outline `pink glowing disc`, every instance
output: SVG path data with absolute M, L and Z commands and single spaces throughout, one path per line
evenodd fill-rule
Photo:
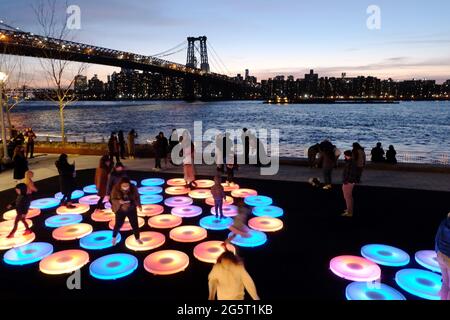
M 60 227 L 53 230 L 52 235 L 54 239 L 59 240 L 67 241 L 72 240 L 79 239 L 93 232 L 93 227 L 89 224 L 83 223 L 79 223 L 77 224 L 69 225 Z
M 41 211 L 40 209 L 36 208 L 30 208 L 27 213 L 26 218 L 29 219 L 33 218 L 40 215 Z M 7 211 L 3 215 L 3 219 L 6 220 L 13 220 L 15 219 L 17 214 L 15 209 Z
M 330 262 L 330 268 L 333 273 L 342 278 L 353 281 L 362 282 L 369 282 L 374 281 L 380 279 L 381 275 L 381 270 L 379 266 L 373 262 L 367 259 L 357 256 L 340 256 L 333 258 Z
M 165 189 L 165 193 L 171 195 L 184 195 L 189 193 L 190 189 L 184 186 L 172 186 Z
M 126 218 L 124 223 L 120 229 L 120 231 L 128 231 L 132 230 L 132 227 L 128 219 L 129 218 Z M 138 224 L 139 228 L 141 228 L 145 225 L 145 221 L 142 217 L 138 217 Z M 110 220 L 108 225 L 111 230 L 113 230 L 115 225 L 115 219 L 111 220 Z
M 172 186 L 184 186 L 186 185 L 186 181 L 182 178 L 173 178 L 175 179 L 171 179 L 167 181 L 167 185 Z
M 230 196 L 226 196 L 226 200 L 223 200 L 223 205 L 232 205 L 234 201 L 234 199 Z M 214 198 L 212 197 L 205 199 L 205 203 L 208 205 L 213 206 L 215 205 Z
M 211 191 L 208 189 L 194 189 L 189 192 L 189 196 L 194 199 L 206 199 L 210 197 L 212 197 Z
M 55 253 L 41 260 L 39 264 L 39 268 L 42 273 L 53 275 L 71 273 L 81 268 L 89 262 L 89 255 L 86 251 L 80 250 L 63 250 Z
M 226 183 L 222 183 L 223 188 L 224 186 L 224 191 L 227 192 L 228 192 L 239 189 L 240 188 L 238 184 L 232 183 L 228 184 L 225 182 Z
M 276 218 L 268 217 L 253 217 L 255 218 L 251 218 L 248 222 L 248 226 L 253 229 L 256 230 L 266 232 L 275 232 L 281 230 L 283 227 L 283 223 L 280 219 Z
M 7 250 L 13 248 L 22 246 L 30 243 L 34 241 L 36 237 L 37 236 L 33 233 L 27 235 L 23 235 L 22 232 L 18 232 L 18 230 L 13 238 L 6 238 L 7 234 L 2 234 L 0 237 L 0 250 Z
M 194 217 L 198 216 L 202 214 L 202 208 L 198 206 L 190 205 L 191 206 L 180 207 L 176 207 L 172 208 L 171 213 L 173 215 L 178 216 L 183 218 L 187 218 Z
M 142 240 L 143 244 L 139 244 L 135 238 L 133 234 L 126 238 L 125 244 L 128 249 L 136 251 L 144 251 L 151 250 L 157 248 L 161 246 L 165 243 L 165 237 L 162 233 L 149 231 L 145 231 L 140 233 L 140 240 Z
M 195 246 L 194 251 L 194 256 L 199 260 L 208 263 L 216 264 L 217 260 L 225 251 L 223 247 L 224 242 L 220 241 L 207 241 L 199 244 Z M 236 250 L 234 246 L 230 244 L 227 244 L 227 250 L 236 253 Z
M 164 208 L 162 205 L 154 204 L 148 204 L 146 205 L 142 205 L 142 211 L 140 210 L 138 210 L 138 215 L 141 217 L 150 217 L 158 215 L 164 212 Z
M 171 197 L 166 199 L 164 202 L 165 205 L 169 207 L 177 207 L 190 205 L 194 202 L 193 201 L 190 197 L 182 196 L 174 196 L 176 197 Z
M 171 214 L 162 214 L 149 218 L 148 222 L 149 226 L 154 228 L 161 229 L 170 229 L 179 226 L 182 222 L 182 218 Z
M 174 250 L 163 250 L 151 254 L 146 257 L 144 261 L 144 268 L 149 272 L 156 275 L 168 275 L 177 273 L 183 271 L 188 267 L 189 263 L 189 259 L 188 255 L 183 252 Z
M 210 188 L 214 185 L 214 181 L 212 180 L 205 179 L 201 179 L 199 180 L 195 180 L 194 183 L 194 185 L 195 183 L 197 188 Z
M 222 207 L 223 211 L 223 215 L 226 217 L 232 217 L 237 216 L 238 212 L 238 207 L 234 205 L 225 205 Z M 215 209 L 213 206 L 210 211 L 211 213 L 211 214 L 215 215 L 216 214 Z
M 255 196 L 257 195 L 257 191 L 252 189 L 247 189 L 243 188 L 245 189 L 237 189 L 232 191 L 231 194 L 234 197 L 240 198 L 244 198 L 248 196 Z
M 114 219 L 115 217 L 115 215 L 111 209 L 104 209 L 100 210 L 96 209 L 91 215 L 91 219 L 94 221 L 99 222 L 108 222 Z
M 90 210 L 90 206 L 88 204 L 78 203 L 74 203 L 73 205 L 75 208 L 70 209 L 65 206 L 61 206 L 57 208 L 56 213 L 60 215 L 69 214 L 82 214 L 87 212 Z
M 8 220 L 0 223 L 0 234 L 3 233 L 5 234 L 10 232 L 13 228 L 15 220 Z M 22 222 L 19 222 L 17 231 L 16 232 L 17 234 L 21 234 L 22 233 L 26 230 L 25 227 Z M 32 220 L 28 219 L 26 219 L 26 221 L 29 227 L 31 228 L 33 225 L 33 224 Z
M 206 238 L 207 236 L 207 232 L 204 228 L 197 226 L 190 225 L 187 225 L 183 226 L 177 227 L 171 230 L 169 236 L 172 240 L 179 242 L 197 242 L 202 240 Z

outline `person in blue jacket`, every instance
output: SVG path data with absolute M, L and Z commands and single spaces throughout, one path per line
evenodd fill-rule
M 441 300 L 450 300 L 450 212 L 445 219 L 441 223 L 438 229 L 435 240 L 435 248 L 437 255 L 438 262 L 441 270 L 442 278 L 442 287 L 440 292 Z

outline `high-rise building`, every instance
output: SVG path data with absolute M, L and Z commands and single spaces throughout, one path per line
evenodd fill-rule
M 82 75 L 76 75 L 74 79 L 74 90 L 76 94 L 85 94 L 88 89 L 87 77 Z

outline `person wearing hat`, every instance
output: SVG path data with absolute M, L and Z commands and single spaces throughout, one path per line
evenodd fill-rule
M 17 198 L 14 202 L 7 206 L 7 209 L 15 208 L 17 213 L 15 219 L 13 228 L 7 237 L 8 238 L 13 238 L 18 227 L 18 223 L 21 222 L 23 223 L 26 229 L 23 235 L 27 235 L 33 233 L 26 221 L 26 216 L 28 212 L 31 202 L 30 197 L 27 192 L 28 190 L 27 185 L 23 183 L 16 184 L 15 190 L 17 194 Z
M 353 190 L 355 185 L 358 181 L 359 174 L 357 165 L 354 160 L 353 162 L 352 153 L 351 149 L 344 152 L 345 162 L 343 173 L 343 183 L 342 188 L 343 194 L 346 204 L 346 209 L 342 216 L 347 217 L 353 217 Z
M 435 248 L 437 255 L 437 259 L 441 270 L 442 278 L 442 285 L 440 293 L 441 300 L 450 300 L 450 212 L 445 219 L 441 223 L 438 229 L 435 240 Z

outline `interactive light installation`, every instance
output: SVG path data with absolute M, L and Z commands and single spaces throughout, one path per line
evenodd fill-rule
M 262 217 L 265 216 L 276 218 L 283 216 L 284 212 L 282 208 L 275 206 L 269 205 L 271 206 L 257 206 L 252 209 L 252 211 L 253 215 Z
M 140 200 L 142 205 L 149 204 L 155 204 L 159 203 L 163 201 L 163 196 L 158 194 L 153 194 L 155 195 L 142 195 L 140 196 Z
M 41 214 L 41 210 L 37 208 L 30 208 L 27 213 L 26 217 L 27 219 L 31 219 Z M 3 219 L 6 220 L 14 220 L 16 217 L 17 213 L 15 209 L 7 211 L 3 215 Z
M 120 229 L 120 231 L 128 231 L 132 230 L 132 227 L 128 219 L 129 218 L 126 218 L 124 223 Z M 138 224 L 139 228 L 141 228 L 145 225 L 145 221 L 142 217 L 138 217 Z M 111 230 L 113 230 L 115 225 L 115 219 L 109 221 L 109 225 L 108 225 Z
M 272 200 L 271 198 L 266 196 L 257 195 L 255 196 L 249 196 L 245 197 L 244 201 L 247 205 L 254 206 L 267 206 L 272 204 Z
M 72 192 L 71 197 L 72 200 L 76 200 L 84 196 L 84 192 L 81 190 L 76 190 Z M 63 199 L 63 195 L 61 192 L 57 192 L 54 197 L 59 200 L 61 201 Z
M 184 218 L 196 217 L 202 214 L 202 208 L 198 206 L 190 205 L 189 206 L 181 207 L 173 207 L 170 214 Z
M 228 217 L 224 217 L 221 219 L 217 218 L 214 216 L 210 215 L 202 218 L 199 223 L 201 227 L 202 227 L 209 230 L 226 230 L 230 226 L 233 224 L 233 219 Z
M 408 254 L 404 251 L 395 247 L 379 244 L 370 244 L 362 247 L 361 251 L 361 255 L 366 258 L 380 265 L 396 267 L 404 266 L 410 263 L 410 258 Z
M 256 230 L 264 232 L 275 232 L 281 230 L 283 227 L 283 223 L 280 219 L 269 217 L 253 217 L 255 218 L 251 218 L 248 222 L 248 226 L 253 229 Z
M 90 274 L 95 278 L 103 280 L 113 280 L 121 278 L 127 276 L 136 270 L 138 266 L 138 259 L 132 255 L 123 253 L 116 253 L 104 256 L 97 259 L 92 262 L 89 267 Z
M 63 215 L 58 215 L 52 216 L 46 219 L 44 224 L 48 227 L 52 228 L 56 228 L 69 225 L 77 224 L 81 222 L 82 222 L 83 218 L 81 215 L 77 214 L 67 214 Z
M 149 218 L 148 223 L 150 227 L 160 229 L 170 229 L 179 226 L 182 222 L 182 218 L 180 217 L 169 214 L 163 214 Z
M 5 220 L 7 221 L 0 222 L 0 234 L 4 233 L 8 233 L 13 229 L 15 221 L 13 220 Z M 17 235 L 22 233 L 26 230 L 25 227 L 22 222 L 19 222 L 18 226 L 17 231 L 16 230 Z M 26 221 L 29 227 L 31 228 L 33 225 L 33 224 L 32 220 L 28 219 L 26 219 Z
M 223 204 L 226 205 L 232 205 L 234 201 L 234 199 L 230 196 L 226 196 L 226 200 L 223 200 Z M 210 197 L 206 199 L 205 202 L 207 205 L 214 206 L 215 204 L 214 198 L 212 197 Z
M 98 191 L 95 184 L 93 184 L 91 185 L 85 186 L 83 189 L 84 193 L 89 194 L 97 194 L 98 192 Z
M 436 251 L 432 250 L 423 250 L 416 252 L 415 257 L 416 262 L 422 266 L 434 272 L 438 272 L 441 273 L 441 270 L 438 263 Z
M 177 207 L 191 205 L 193 202 L 192 198 L 183 196 L 174 196 L 176 197 L 172 197 L 165 199 L 164 204 L 169 207 Z
M 108 222 L 114 219 L 115 219 L 115 215 L 113 211 L 110 209 L 103 209 L 101 210 L 97 209 L 91 214 L 91 218 L 93 221 L 100 222 Z
M 52 235 L 54 239 L 58 240 L 67 241 L 72 240 L 79 239 L 91 233 L 92 233 L 93 229 L 91 225 L 86 223 L 79 223 L 77 224 L 76 224 L 65 226 L 60 227 L 54 230 L 53 229 Z
M 141 185 L 144 186 L 159 186 L 164 185 L 165 181 L 164 179 L 160 178 L 148 178 L 150 179 L 145 179 L 141 181 Z
M 50 255 L 40 261 L 39 266 L 40 271 L 46 274 L 54 275 L 71 273 L 81 268 L 89 262 L 89 255 L 86 251 L 74 249 L 56 252 Z
M 146 257 L 144 261 L 144 266 L 145 270 L 153 274 L 158 275 L 168 275 L 173 274 L 184 271 L 188 267 L 189 263 L 189 259 L 188 255 L 183 252 L 174 250 L 163 250 L 151 254 Z
M 249 230 L 249 234 L 248 237 L 244 237 L 240 235 L 237 235 L 231 242 L 232 244 L 237 245 L 243 247 L 255 247 L 263 245 L 267 240 L 267 237 L 265 233 L 259 231 L 253 230 Z M 229 237 L 231 234 L 230 232 Z
M 194 257 L 203 262 L 215 264 L 220 256 L 226 251 L 223 246 L 224 242 L 220 241 L 207 241 L 199 244 L 195 246 L 193 254 L 194 254 Z M 234 246 L 227 244 L 227 250 L 236 253 L 236 250 Z
M 10 249 L 4 254 L 3 259 L 5 263 L 12 265 L 25 265 L 37 262 L 48 256 L 53 253 L 53 247 L 50 243 L 40 242 L 34 242 L 15 248 Z
M 214 181 L 213 180 L 203 179 L 198 179 L 200 180 L 195 180 L 194 183 L 196 184 L 197 188 L 210 188 L 214 185 Z
M 212 197 L 211 191 L 208 189 L 194 189 L 189 192 L 189 196 L 194 199 L 206 199 L 210 197 Z
M 138 243 L 133 234 L 126 238 L 125 244 L 128 249 L 135 251 L 146 251 L 151 250 L 157 248 L 161 246 L 165 243 L 165 237 L 162 233 L 150 231 L 140 232 L 140 239 L 143 243 L 142 244 Z
M 5 250 L 25 245 L 34 241 L 36 237 L 34 233 L 31 233 L 27 235 L 22 235 L 22 233 L 16 233 L 15 237 L 11 238 L 6 238 L 6 235 L 4 235 L 0 236 L 0 250 Z
M 234 183 L 222 183 L 223 188 L 224 186 L 224 191 L 227 192 L 228 192 L 239 189 L 240 188 L 238 184 Z
M 85 249 L 92 250 L 99 250 L 112 247 L 112 231 L 108 230 L 104 230 L 100 231 L 96 231 L 80 239 L 80 246 Z M 119 233 L 116 238 L 116 243 L 119 243 L 121 240 L 121 236 Z
M 202 240 L 206 238 L 207 237 L 207 233 L 206 229 L 203 228 L 198 226 L 188 225 L 184 225 L 186 226 L 180 226 L 175 228 L 170 231 L 169 237 L 173 240 L 179 242 L 197 242 Z
M 362 282 L 369 282 L 374 281 L 379 279 L 381 275 L 381 270 L 379 266 L 373 262 L 367 259 L 361 257 L 355 256 L 351 256 L 348 255 L 344 256 L 340 256 L 333 258 L 330 262 L 330 269 L 333 273 L 342 278 L 353 281 Z
M 44 210 L 54 208 L 58 206 L 59 206 L 60 202 L 61 201 L 55 198 L 43 198 L 41 199 L 33 200 L 31 203 L 30 208 L 33 209 L 39 209 Z
M 100 198 L 99 196 L 90 194 L 92 195 L 83 196 L 85 197 L 80 198 L 78 202 L 81 204 L 94 205 L 96 205 L 98 202 Z
M 222 207 L 223 211 L 223 215 L 226 217 L 232 217 L 237 216 L 238 212 L 238 207 L 234 205 L 225 205 Z M 212 215 L 216 215 L 215 209 L 213 206 L 210 211 Z
M 87 204 L 79 203 L 75 203 L 77 204 L 73 204 L 74 208 L 69 208 L 65 206 L 61 206 L 57 208 L 56 213 L 60 215 L 71 214 L 82 214 L 87 212 L 90 210 L 90 206 Z
M 404 290 L 408 292 L 413 295 L 417 296 L 424 299 L 433 300 L 440 300 L 439 292 L 441 288 L 442 282 L 441 276 L 436 273 L 424 270 L 418 269 L 404 269 L 397 272 L 395 278 L 397 284 Z
M 142 217 L 150 217 L 158 215 L 164 212 L 164 207 L 160 205 L 156 204 L 149 204 L 147 205 L 142 205 L 142 210 L 139 210 L 138 208 L 138 215 Z
M 189 193 L 190 191 L 190 189 L 184 186 L 172 186 L 165 189 L 165 193 L 171 195 L 184 195 Z
M 231 191 L 231 195 L 236 198 L 244 198 L 250 196 L 255 196 L 257 195 L 257 191 L 252 189 L 244 188 L 240 189 L 236 189 Z
M 156 186 L 145 186 L 138 188 L 138 190 L 139 194 L 144 195 L 151 195 L 158 194 L 162 192 L 162 187 Z
M 354 282 L 349 284 L 346 288 L 346 296 L 347 300 L 407 300 L 400 292 L 389 286 L 384 284 L 378 283 L 372 284 L 364 282 Z
M 182 178 L 173 178 L 175 179 L 171 179 L 167 181 L 167 185 L 172 186 L 184 186 L 186 185 L 186 181 Z

